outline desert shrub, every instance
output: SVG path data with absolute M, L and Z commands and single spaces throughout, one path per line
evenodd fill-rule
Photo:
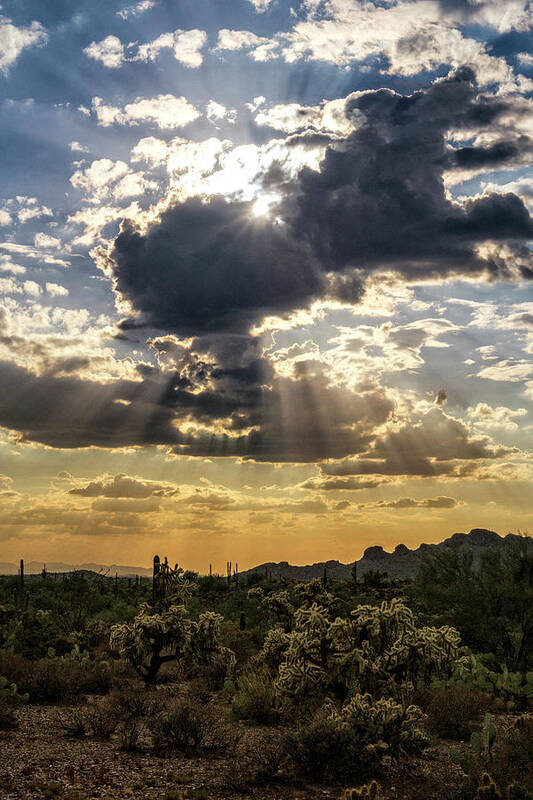
M 85 709 L 85 719 L 86 725 L 89 731 L 95 738 L 105 740 L 110 738 L 117 728 L 119 720 L 119 710 L 112 697 L 90 702 Z
M 324 710 L 318 710 L 307 724 L 301 724 L 286 733 L 284 743 L 286 751 L 289 755 L 297 773 L 314 780 L 346 783 L 363 779 L 371 772 L 372 765 L 348 728 L 341 725 Z
M 339 712 L 333 705 L 328 703 L 314 715 L 310 722 L 302 723 L 286 735 L 285 744 L 297 771 L 316 780 L 339 782 L 353 781 L 365 778 L 378 768 L 384 755 L 399 756 L 406 752 L 420 751 L 427 743 L 427 739 L 418 725 L 424 716 L 418 707 L 411 706 L 406 709 L 400 704 L 388 699 L 373 700 L 369 694 L 354 696 Z
M 17 654 L 0 650 L 0 674 L 5 674 L 9 680 L 15 682 L 23 693 L 27 693 L 31 702 L 59 702 L 78 699 L 81 694 L 99 694 L 108 692 L 114 681 L 113 670 L 107 662 L 69 656 L 63 657 L 53 656 L 33 662 Z
M 260 724 L 272 724 L 279 720 L 280 713 L 279 698 L 273 686 L 267 671 L 263 669 L 255 673 L 251 672 L 240 677 L 237 681 L 237 689 L 232 699 L 232 710 L 237 719 L 251 720 Z
M 204 676 L 200 676 L 193 679 L 188 683 L 189 696 L 193 701 L 201 703 L 205 705 L 211 700 L 213 692 L 212 691 L 212 686 L 209 680 Z
M 226 621 L 222 627 L 222 633 L 223 639 L 227 647 L 234 653 L 237 665 L 244 665 L 257 653 L 261 646 L 261 637 L 258 631 L 250 630 L 241 630 L 235 623 Z
M 28 701 L 28 696 L 19 694 L 16 684 L 10 684 L 6 678 L 0 676 L 0 730 L 10 730 L 18 727 L 18 721 L 14 713 L 14 709 Z
M 428 718 L 428 726 L 430 731 L 444 738 L 461 740 L 469 737 L 474 727 L 481 719 L 490 706 L 491 700 L 489 695 L 477 689 L 464 686 L 449 685 L 429 690 L 425 707 Z
M 187 753 L 196 751 L 206 743 L 213 720 L 212 710 L 191 699 L 176 699 L 170 707 L 151 719 L 150 725 L 154 746 L 159 750 L 171 749 Z
M 7 645 L 16 652 L 30 659 L 36 659 L 44 657 L 51 648 L 59 655 L 65 654 L 71 649 L 72 645 L 60 624 L 61 618 L 57 615 L 53 615 L 50 611 L 40 609 L 24 611 L 20 614 L 7 639 Z
M 75 706 L 75 707 L 59 712 L 55 718 L 56 727 L 65 735 L 70 738 L 85 738 L 87 731 L 87 722 L 85 708 L 81 706 Z
M 131 751 L 138 749 L 142 741 L 148 734 L 151 720 L 159 712 L 159 705 L 155 696 L 137 688 L 133 687 L 111 693 L 109 700 L 114 706 L 118 720 L 117 729 L 118 737 L 121 749 Z
M 284 745 L 282 737 L 278 732 L 270 731 L 268 735 L 258 733 L 254 731 L 246 734 L 235 740 L 231 749 L 226 772 L 226 781 L 229 786 L 235 789 L 244 789 L 250 786 L 272 783 L 286 758 Z

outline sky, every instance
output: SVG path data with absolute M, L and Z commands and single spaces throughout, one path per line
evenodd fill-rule
M 371 545 L 415 547 L 478 526 L 506 533 L 532 529 L 533 365 L 532 153 L 533 149 L 533 4 L 525 0 L 128 0 L 11 0 L 0 5 L 0 561 L 31 560 L 148 565 L 156 552 L 190 569 L 223 571 L 229 559 L 242 569 L 264 561 L 355 560 Z

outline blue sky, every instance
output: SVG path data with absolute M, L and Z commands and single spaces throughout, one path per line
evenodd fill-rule
M 530 465 L 533 425 L 532 175 L 533 9 L 526 0 L 269 0 L 148 0 L 98 3 L 16 0 L 0 7 L 0 145 L 3 153 L 0 212 L 0 541 L 9 559 L 28 548 L 36 558 L 119 560 L 126 546 L 131 560 L 148 563 L 158 541 L 199 569 L 207 547 L 214 561 L 307 560 L 336 557 L 352 560 L 370 543 L 414 545 L 479 525 L 505 532 L 531 526 Z

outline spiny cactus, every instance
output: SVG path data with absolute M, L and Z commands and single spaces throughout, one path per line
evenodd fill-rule
M 332 709 L 331 716 L 337 719 L 340 723 L 348 726 L 357 736 L 363 749 L 371 755 L 397 754 L 420 749 L 428 743 L 427 737 L 418 726 L 425 716 L 417 706 L 412 705 L 406 708 L 393 700 L 384 698 L 374 699 L 368 694 L 357 694 L 338 712 Z
M 276 624 L 281 625 L 284 629 L 288 631 L 292 628 L 295 609 L 291 602 L 287 591 L 283 590 L 264 597 L 261 601 L 261 606 L 271 620 Z
M 153 683 L 162 664 L 167 662 L 187 659 L 195 663 L 205 665 L 219 659 L 230 665 L 234 657 L 232 652 L 222 646 L 220 626 L 223 618 L 214 612 L 206 612 L 200 616 L 197 622 L 191 620 L 184 605 L 173 605 L 159 613 L 155 613 L 150 605 L 142 604 L 139 611 L 132 624 L 119 624 L 112 627 L 110 637 L 111 647 L 119 652 L 122 657 L 129 661 L 146 683 Z
M 481 780 L 475 796 L 475 800 L 503 800 L 502 796 L 491 776 L 487 773 L 482 773 Z
M 432 678 L 446 676 L 458 655 L 459 635 L 453 628 L 416 628 L 411 610 L 397 599 L 378 607 L 360 606 L 352 614 L 352 619 L 338 618 L 331 623 L 326 609 L 314 603 L 308 608 L 300 608 L 295 612 L 293 629 L 289 636 L 284 659 L 280 664 L 276 685 L 279 691 L 288 697 L 296 698 L 326 696 L 333 688 L 337 695 L 347 697 L 353 691 L 387 694 L 401 697 L 406 687 L 415 684 L 427 685 Z
M 378 800 L 381 794 L 380 787 L 376 780 L 373 780 L 369 783 L 357 788 L 346 789 L 343 793 L 341 800 L 356 800 L 356 798 L 366 798 L 369 800 Z
M 257 657 L 257 661 L 264 664 L 271 669 L 277 671 L 285 657 L 291 641 L 291 635 L 287 633 L 280 628 L 272 628 L 267 633 L 264 640 L 263 646 Z

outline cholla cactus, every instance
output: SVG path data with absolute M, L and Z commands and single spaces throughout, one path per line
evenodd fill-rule
M 303 607 L 311 605 L 315 603 L 329 609 L 334 605 L 337 599 L 330 593 L 325 590 L 323 581 L 317 578 L 305 583 L 297 584 L 294 588 L 294 594 L 297 605 Z
M 146 683 L 153 683 L 161 666 L 166 662 L 184 660 L 203 665 L 211 663 L 216 659 L 221 659 L 230 665 L 234 654 L 222 646 L 220 628 L 222 617 L 214 612 L 206 612 L 200 616 L 197 622 L 191 621 L 184 605 L 174 605 L 159 613 L 154 613 L 152 608 L 147 604 L 143 604 L 133 623 L 114 625 L 111 630 L 110 643 L 112 648 L 118 651 L 122 657 L 129 661 Z
M 283 590 L 263 598 L 260 605 L 274 623 L 280 625 L 287 631 L 292 628 L 295 609 L 291 602 L 287 591 Z
M 264 598 L 264 592 L 263 587 L 257 586 L 248 590 L 247 595 L 248 599 L 252 600 L 254 599 L 260 601 Z
M 378 607 L 360 606 L 352 614 L 352 619 L 337 618 L 334 622 L 330 622 L 327 609 L 315 604 L 294 613 L 294 629 L 289 635 L 289 643 L 284 660 L 280 664 L 276 686 L 283 695 L 296 699 L 311 698 L 320 699 L 332 693 L 343 699 L 355 691 L 402 696 L 403 690 L 414 684 L 428 684 L 433 678 L 446 676 L 458 655 L 459 635 L 453 628 L 416 628 L 411 610 L 397 599 Z
M 193 622 L 191 632 L 189 648 L 191 658 L 197 664 L 204 665 L 213 664 L 216 660 L 225 665 L 228 671 L 235 665 L 235 654 L 228 648 L 224 647 L 221 642 L 222 638 L 221 625 L 224 618 L 218 613 L 207 611 L 200 615 L 198 622 Z
M 265 638 L 262 648 L 256 659 L 267 666 L 271 669 L 277 671 L 285 657 L 291 641 L 291 635 L 279 628 L 274 628 L 269 630 Z
M 425 716 L 421 709 L 413 705 L 404 708 L 401 704 L 387 698 L 373 699 L 370 694 L 355 694 L 338 715 L 340 721 L 351 728 L 356 734 L 366 752 L 372 755 L 395 754 L 419 749 L 427 744 L 427 737 L 418 726 Z
M 163 663 L 180 659 L 186 652 L 191 638 L 192 624 L 183 605 L 174 605 L 160 613 L 154 613 L 152 608 L 146 603 L 141 605 L 140 610 L 132 624 L 117 624 L 112 627 L 110 637 L 111 647 L 119 652 L 122 657 L 129 661 L 146 683 L 154 682 L 158 672 Z
M 381 795 L 379 784 L 373 779 L 369 784 L 356 788 L 346 789 L 343 793 L 341 800 L 356 800 L 356 798 L 368 798 L 368 800 L 378 800 Z

